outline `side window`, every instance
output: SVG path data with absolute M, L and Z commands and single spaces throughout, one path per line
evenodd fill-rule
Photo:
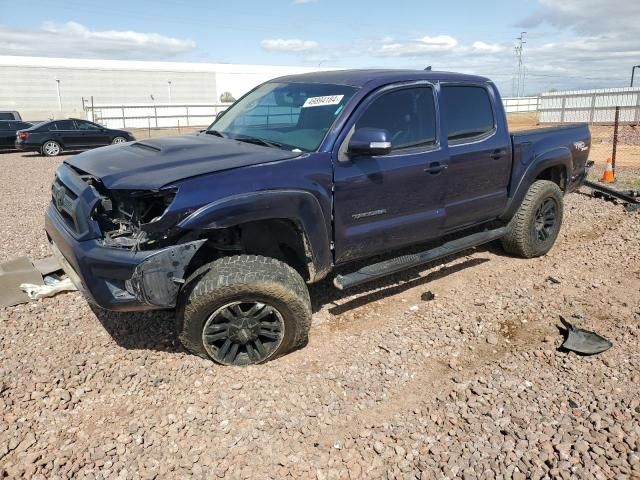
M 355 129 L 366 128 L 384 129 L 389 132 L 393 150 L 399 150 L 414 147 L 436 144 L 436 118 L 433 92 L 430 87 L 416 87 L 397 90 L 382 95 L 375 100 L 362 115 L 355 125 Z
M 483 87 L 469 86 L 443 86 L 441 108 L 443 117 L 447 126 L 447 137 L 452 142 L 481 136 L 490 132 L 494 129 L 495 121 L 491 101 L 487 90 Z
M 96 125 L 89 122 L 81 121 L 76 121 L 77 128 L 80 130 L 91 131 L 96 131 L 101 129 Z
M 75 126 L 73 121 L 71 120 L 63 120 L 59 121 L 56 121 L 55 124 L 56 128 L 52 128 L 55 130 L 55 129 L 60 130 L 75 130 Z

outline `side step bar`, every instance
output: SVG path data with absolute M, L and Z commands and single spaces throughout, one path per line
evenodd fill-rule
M 337 289 L 344 290 L 356 286 L 408 269 L 443 258 L 450 255 L 497 240 L 505 235 L 508 230 L 506 226 L 497 229 L 480 232 L 465 237 L 450 241 L 438 247 L 418 253 L 406 255 L 391 259 L 367 266 L 355 272 L 349 274 L 336 276 L 333 283 Z

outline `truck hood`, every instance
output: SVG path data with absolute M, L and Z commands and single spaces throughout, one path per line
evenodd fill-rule
M 301 154 L 275 148 L 270 148 L 204 134 L 157 138 L 106 147 L 80 154 L 64 161 L 69 165 L 98 178 L 107 189 L 153 190 L 186 178 L 225 170 L 294 158 Z

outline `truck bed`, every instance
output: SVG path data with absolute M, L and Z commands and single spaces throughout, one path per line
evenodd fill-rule
M 570 167 L 567 173 L 567 191 L 572 191 L 578 188 L 586 174 L 586 163 L 588 159 L 591 142 L 591 136 L 587 123 L 577 123 L 575 124 L 538 128 L 511 133 L 514 163 L 513 178 L 522 178 L 528 166 L 540 157 L 549 155 L 560 156 L 564 155 L 570 157 Z

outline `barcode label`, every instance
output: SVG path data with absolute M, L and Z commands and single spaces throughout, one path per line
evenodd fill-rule
M 303 108 L 322 106 L 338 105 L 343 99 L 344 95 L 331 95 L 329 96 L 311 97 L 306 100 L 302 107 Z

